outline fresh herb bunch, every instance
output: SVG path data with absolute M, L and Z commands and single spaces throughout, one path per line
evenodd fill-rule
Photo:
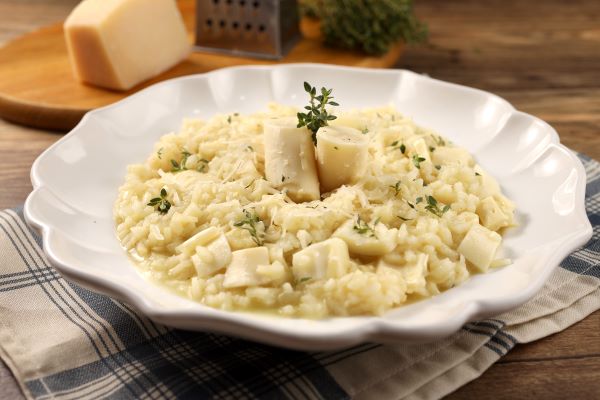
M 245 217 L 241 220 L 235 223 L 234 222 L 234 226 L 245 230 L 249 232 L 253 240 L 258 246 L 262 246 L 264 242 L 261 235 L 259 234 L 257 229 L 257 225 L 260 221 L 259 217 L 255 212 L 251 212 L 246 210 L 243 210 Z
M 150 200 L 150 201 L 147 205 L 154 207 L 156 207 L 156 210 L 160 212 L 162 214 L 166 214 L 169 210 L 171 207 L 171 203 L 166 199 L 167 195 L 167 193 L 166 189 L 162 188 L 160 192 L 160 197 L 156 197 Z
M 328 113 L 326 109 L 326 105 L 335 106 L 340 106 L 337 102 L 331 100 L 335 97 L 331 96 L 332 89 L 321 88 L 320 95 L 317 95 L 317 91 L 316 87 L 312 87 L 308 82 L 304 82 L 304 89 L 310 96 L 310 105 L 303 107 L 309 112 L 305 113 L 297 112 L 298 122 L 297 128 L 305 126 L 312 131 L 312 139 L 314 144 L 317 144 L 316 134 L 319 128 L 328 125 L 328 121 L 336 119 L 337 117 Z
M 381 55 L 387 52 L 391 46 L 400 40 L 410 43 L 417 43 L 427 40 L 427 26 L 415 18 L 412 0 L 382 0 L 378 1 L 364 0 L 302 0 L 300 9 L 301 13 L 308 17 L 319 18 L 321 22 L 321 30 L 326 44 L 333 46 L 351 49 L 357 49 L 369 54 Z

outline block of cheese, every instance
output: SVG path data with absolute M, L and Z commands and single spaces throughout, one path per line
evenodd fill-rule
M 64 24 L 64 28 L 69 55 L 76 78 L 83 82 L 111 89 L 126 90 L 168 69 L 188 56 L 191 48 L 184 23 L 174 0 L 83 0 L 71 13 Z

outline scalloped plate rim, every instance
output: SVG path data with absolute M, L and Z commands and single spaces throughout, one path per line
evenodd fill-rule
M 585 179 L 578 181 L 575 204 L 578 211 L 573 215 L 583 223 L 582 227 L 568 233 L 561 244 L 546 259 L 546 263 L 552 265 L 542 269 L 542 273 L 529 283 L 526 291 L 511 299 L 494 300 L 494 304 L 486 304 L 486 300 L 472 300 L 460 313 L 453 315 L 453 319 L 438 321 L 431 326 L 412 328 L 394 326 L 394 320 L 383 317 L 352 317 L 366 320 L 358 328 L 334 333 L 310 335 L 303 331 L 291 334 L 271 327 L 267 330 L 260 319 L 251 318 L 250 313 L 223 312 L 201 307 L 191 316 L 187 309 L 177 312 L 160 310 L 151 301 L 119 284 L 102 277 L 95 276 L 78 267 L 63 263 L 60 256 L 48 245 L 54 232 L 51 226 L 35 218 L 31 210 L 34 194 L 46 186 L 37 173 L 40 162 L 58 146 L 85 126 L 94 115 L 119 107 L 160 87 L 182 81 L 222 73 L 221 71 L 253 69 L 269 70 L 299 67 L 337 69 L 388 75 L 408 74 L 463 90 L 479 92 L 487 97 L 499 100 L 510 110 L 510 115 L 520 113 L 542 124 L 551 135 L 550 143 L 544 150 L 553 145 L 566 152 L 577 171 L 578 177 L 585 177 L 585 172 L 579 159 L 560 143 L 558 135 L 552 126 L 536 117 L 518 110 L 505 99 L 495 94 L 482 90 L 423 76 L 409 70 L 375 70 L 367 68 L 343 67 L 309 63 L 305 64 L 288 64 L 277 66 L 234 66 L 205 73 L 181 77 L 161 82 L 146 88 L 120 101 L 87 113 L 73 130 L 48 148 L 34 162 L 31 171 L 33 191 L 27 198 L 24 209 L 25 219 L 29 225 L 41 231 L 43 240 L 43 249 L 51 264 L 65 277 L 95 291 L 126 301 L 150 318 L 163 324 L 197 330 L 206 329 L 217 332 L 227 333 L 273 345 L 303 350 L 327 350 L 346 347 L 367 341 L 386 342 L 425 342 L 445 337 L 457 331 L 466 323 L 482 317 L 487 317 L 508 311 L 524 303 L 536 294 L 558 265 L 571 251 L 587 242 L 593 232 L 583 206 L 585 192 Z M 181 324 L 182 318 L 188 322 Z M 246 318 L 239 317 L 246 314 Z

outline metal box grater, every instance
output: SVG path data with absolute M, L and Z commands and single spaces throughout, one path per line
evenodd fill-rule
M 272 59 L 282 58 L 290 49 L 299 37 L 298 6 L 296 0 L 197 0 L 196 13 L 196 49 L 235 55 Z

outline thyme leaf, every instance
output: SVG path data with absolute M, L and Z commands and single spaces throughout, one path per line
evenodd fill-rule
M 401 191 L 400 184 L 401 186 L 401 182 L 400 180 L 396 182 L 395 185 L 391 185 L 389 186 L 395 190 L 395 195 L 398 195 Z
M 417 154 L 414 154 L 412 158 L 412 161 L 416 168 L 420 169 L 420 163 L 426 160 L 425 158 L 421 157 Z
M 167 199 L 167 192 L 165 188 L 162 188 L 160 192 L 160 196 L 158 197 L 152 198 L 147 205 L 150 206 L 155 207 L 157 211 L 162 214 L 166 214 L 169 210 L 171 208 L 171 204 Z
M 253 241 L 259 246 L 261 246 L 264 244 L 262 236 L 257 230 L 257 225 L 260 221 L 259 217 L 255 212 L 251 212 L 247 210 L 243 210 L 245 217 L 239 221 L 233 224 L 234 226 L 244 230 L 248 231 L 251 236 Z
M 427 204 L 425 207 L 426 210 L 439 217 L 442 217 L 444 213 L 445 213 L 450 209 L 450 205 L 445 205 L 444 207 L 440 208 L 440 206 L 437 200 L 432 196 L 426 196 Z
M 182 154 L 180 163 L 175 160 L 171 159 L 170 161 L 173 167 L 171 171 L 172 172 L 174 173 L 179 172 L 186 170 L 187 170 L 186 164 L 188 159 L 191 155 L 187 150 L 183 150 L 181 154 Z
M 353 228 L 357 233 L 368 236 L 369 237 L 376 237 L 375 230 L 374 232 L 374 227 L 376 226 L 380 219 L 376 219 L 372 225 L 367 224 L 366 222 L 362 220 L 360 216 L 358 216 Z

